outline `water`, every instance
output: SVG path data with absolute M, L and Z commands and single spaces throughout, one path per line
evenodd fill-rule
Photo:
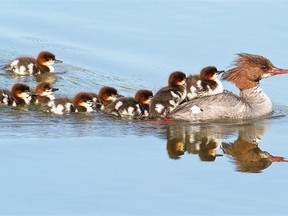
M 198 124 L 183 122 L 158 122 L 115 119 L 99 113 L 56 116 L 31 110 L 0 107 L 0 177 L 0 215 L 179 215 L 287 215 L 286 184 L 288 162 L 275 162 L 261 157 L 279 156 L 274 160 L 284 160 L 288 158 L 287 133 L 287 76 L 283 75 L 262 81 L 261 86 L 273 101 L 275 112 L 271 117 L 243 122 L 209 122 Z M 198 72 L 203 66 L 214 65 L 221 69 L 227 69 L 235 58 L 235 54 L 241 52 L 260 54 L 270 59 L 278 67 L 288 68 L 286 59 L 287 41 L 286 9 L 287 3 L 283 1 L 134 1 L 77 1 L 54 1 L 0 1 L 0 64 L 4 65 L 16 56 L 27 55 L 36 56 L 40 50 L 49 50 L 65 63 L 57 66 L 55 75 L 32 77 L 13 76 L 1 70 L 0 86 L 9 89 L 15 82 L 24 82 L 34 88 L 40 80 L 51 80 L 59 90 L 55 96 L 72 96 L 81 90 L 98 92 L 103 85 L 115 86 L 122 94 L 132 96 L 138 88 L 146 88 L 155 91 L 166 84 L 168 75 L 175 70 L 182 70 L 189 74 Z M 227 89 L 237 92 L 236 88 L 228 83 L 223 83 Z

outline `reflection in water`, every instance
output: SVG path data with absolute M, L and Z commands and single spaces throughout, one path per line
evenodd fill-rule
M 261 150 L 258 146 L 258 142 L 260 141 L 264 134 L 267 128 L 262 126 L 251 125 L 246 127 L 239 131 L 239 135 L 237 140 L 232 143 L 222 143 L 222 148 L 225 154 L 228 154 L 236 164 L 237 168 L 236 167 L 237 171 L 257 173 L 266 168 L 270 166 L 274 161 L 283 162 L 287 162 L 283 157 L 273 156 L 269 153 Z
M 229 156 L 236 165 L 236 171 L 257 173 L 268 167 L 274 162 L 288 162 L 283 157 L 273 156 L 269 153 L 261 150 L 258 146 L 259 142 L 264 135 L 268 127 L 266 125 L 255 123 L 251 123 L 249 124 L 243 124 L 239 126 L 223 124 L 201 125 L 179 126 L 179 124 L 175 125 L 169 125 L 167 128 L 167 150 L 168 154 L 171 159 L 179 159 L 186 152 L 192 154 L 198 154 L 201 161 L 215 161 L 218 156 L 224 156 L 216 152 L 222 149 L 223 153 Z M 238 131 L 238 138 L 232 142 L 224 142 L 221 140 L 236 133 Z

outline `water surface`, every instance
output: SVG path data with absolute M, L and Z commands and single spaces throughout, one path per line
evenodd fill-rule
M 243 122 L 206 122 L 199 124 L 189 122 L 145 121 L 110 118 L 100 112 L 62 116 L 51 115 L 34 110 L 0 107 L 0 176 L 0 214 L 5 215 L 178 215 L 286 215 L 286 196 L 287 162 L 280 162 L 288 158 L 288 144 L 286 139 L 288 106 L 287 99 L 287 76 L 283 75 L 262 81 L 261 86 L 273 101 L 275 110 L 271 117 Z M 37 77 L 21 77 L 11 75 L 0 69 L 0 86 L 9 89 L 15 82 L 23 82 L 34 88 L 40 80 L 50 80 L 59 90 L 55 96 L 72 96 L 80 91 L 98 91 L 104 85 L 115 86 L 122 94 L 132 96 L 140 87 L 155 91 L 167 83 L 167 78 L 172 71 L 181 70 L 187 73 L 198 73 L 203 66 L 214 65 L 221 69 L 228 69 L 236 53 L 245 52 L 263 55 L 271 60 L 278 67 L 288 68 L 287 58 L 287 3 L 283 1 L 158 1 L 64 1 L 13 0 L 0 2 L 0 64 L 3 65 L 15 57 L 24 55 L 35 56 L 42 50 L 51 51 L 65 63 L 56 66 L 56 73 Z M 224 83 L 225 88 L 237 92 L 236 88 L 228 83 Z

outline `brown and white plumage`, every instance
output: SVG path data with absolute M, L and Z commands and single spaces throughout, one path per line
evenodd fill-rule
M 239 54 L 237 59 L 234 63 L 232 68 L 222 75 L 222 79 L 234 83 L 240 90 L 240 96 L 234 94 L 230 92 L 225 91 L 221 94 L 213 95 L 201 98 L 196 98 L 181 105 L 172 112 L 168 117 L 175 119 L 178 119 L 190 121 L 199 121 L 217 119 L 239 119 L 256 118 L 270 114 L 273 110 L 271 101 L 259 86 L 259 81 L 264 78 L 270 77 L 274 75 L 288 73 L 288 70 L 276 68 L 268 59 L 261 56 L 243 53 Z
M 53 72 L 54 70 L 53 66 L 51 66 L 55 63 L 61 63 L 62 61 L 56 59 L 54 54 L 50 52 L 44 51 L 39 53 L 37 58 L 36 59 L 31 57 L 21 57 L 17 58 L 10 63 L 5 66 L 4 67 L 5 70 L 12 72 L 19 75 L 32 75 L 44 73 L 49 72 Z
M 138 90 L 136 93 L 134 98 L 132 97 L 122 97 L 117 99 L 107 106 L 105 107 L 104 112 L 110 114 L 120 117 L 128 116 L 133 117 L 144 117 L 148 116 L 149 109 L 149 105 L 152 97 L 153 97 L 153 93 L 151 91 L 147 90 Z

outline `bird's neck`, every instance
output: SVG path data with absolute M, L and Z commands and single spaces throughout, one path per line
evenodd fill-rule
M 272 104 L 271 100 L 270 99 L 258 85 L 257 86 L 244 90 L 243 89 L 240 93 L 241 98 L 244 99 L 244 100 L 250 108 L 250 112 L 252 112 L 254 117 L 261 116 L 271 113 L 273 111 Z

